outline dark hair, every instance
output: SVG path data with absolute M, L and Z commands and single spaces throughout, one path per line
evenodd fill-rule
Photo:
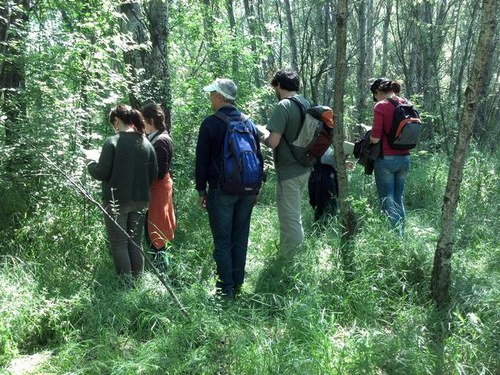
M 121 120 L 126 124 L 133 124 L 136 131 L 142 135 L 145 131 L 145 122 L 141 112 L 127 105 L 120 104 L 111 110 L 109 114 L 109 122 L 113 125 L 115 118 L 119 118 Z
M 144 105 L 140 110 L 144 118 L 153 120 L 154 128 L 162 132 L 166 129 L 166 130 L 170 132 L 170 129 L 167 129 L 165 121 L 165 114 L 161 106 L 153 102 Z
M 370 91 L 372 92 L 374 101 L 376 101 L 375 95 L 376 91 L 386 92 L 390 92 L 391 91 L 395 93 L 393 94 L 399 94 L 401 90 L 401 84 L 397 81 L 392 81 L 386 78 L 380 78 L 376 80 L 375 80 L 370 87 Z
M 276 72 L 270 83 L 273 87 L 277 87 L 279 85 L 283 89 L 289 91 L 298 91 L 300 87 L 300 83 L 298 75 L 294 70 L 290 69 L 286 69 L 284 70 L 280 70 Z
M 371 93 L 375 93 L 378 89 L 378 91 L 385 92 L 393 91 L 395 94 L 399 94 L 401 90 L 401 84 L 397 81 L 392 81 L 385 78 L 379 78 L 373 82 L 370 88 Z

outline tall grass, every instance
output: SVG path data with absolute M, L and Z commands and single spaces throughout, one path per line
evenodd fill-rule
M 429 282 L 439 225 L 440 207 L 446 179 L 447 163 L 440 155 L 415 155 L 406 192 L 408 222 L 405 238 L 401 241 L 389 231 L 387 223 L 380 215 L 372 177 L 364 177 L 359 167 L 351 173 L 352 204 L 361 223 L 353 243 L 353 275 L 347 276 L 342 261 L 337 217 L 320 224 L 312 222 L 312 213 L 304 196 L 306 243 L 296 263 L 279 274 L 273 261 L 276 255 L 279 232 L 274 200 L 274 176 L 266 183 L 252 220 L 246 284 L 242 296 L 233 303 L 222 305 L 211 296 L 215 280 L 211 238 L 206 213 L 196 207 L 197 197 L 188 178 L 175 177 L 175 199 L 179 228 L 170 249 L 171 263 L 167 276 L 190 316 L 186 319 L 159 282 L 149 270 L 132 288 L 124 289 L 114 275 L 100 214 L 64 185 L 52 185 L 46 198 L 15 230 L 2 232 L 0 282 L 0 363 L 8 372 L 10 360 L 46 350 L 53 354 L 34 372 L 60 374 L 449 374 L 496 374 L 500 366 L 498 353 L 500 288 L 498 284 L 500 257 L 498 242 L 499 179 L 495 172 L 496 164 L 473 153 L 467 164 L 460 205 L 453 265 L 453 305 L 445 316 L 440 316 L 429 299 Z

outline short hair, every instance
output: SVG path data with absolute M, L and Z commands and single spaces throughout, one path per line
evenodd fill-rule
M 286 69 L 284 70 L 280 70 L 276 72 L 270 83 L 273 87 L 277 87 L 279 85 L 283 89 L 289 91 L 298 91 L 300 87 L 300 83 L 299 78 L 297 72 L 291 69 Z

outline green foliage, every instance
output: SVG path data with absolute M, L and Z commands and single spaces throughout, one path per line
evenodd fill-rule
M 65 184 L 53 179 L 47 182 L 52 186 L 31 215 L 23 219 L 17 230 L 4 232 L 1 243 L 0 300 L 2 311 L 0 322 L 1 361 L 4 366 L 20 355 L 50 350 L 52 354 L 39 368 L 40 373 L 187 374 L 254 374 L 309 373 L 313 374 L 396 373 L 421 374 L 448 373 L 493 373 L 498 366 L 497 352 L 499 291 L 498 284 L 498 236 L 486 218 L 494 216 L 499 192 L 492 189 L 497 183 L 494 164 L 475 155 L 468 161 L 461 209 L 467 208 L 469 215 L 460 215 L 454 263 L 454 304 L 446 316 L 438 316 L 429 299 L 429 283 L 438 225 L 439 206 L 434 195 L 421 193 L 415 179 L 423 179 L 422 184 L 444 185 L 446 165 L 443 157 L 415 156 L 408 188 L 409 199 L 407 232 L 403 241 L 398 240 L 379 213 L 373 184 L 363 176 L 359 167 L 349 176 L 353 187 L 352 205 L 361 219 L 359 231 L 354 240 L 354 273 L 350 278 L 345 274 L 341 257 L 339 225 L 336 219 L 320 224 L 311 224 L 311 210 L 304 199 L 306 244 L 297 264 L 280 273 L 273 263 L 279 231 L 274 202 L 274 176 L 266 183 L 252 220 L 246 284 L 242 296 L 232 304 L 224 305 L 211 297 L 214 281 L 211 237 L 205 213 L 196 207 L 197 198 L 188 176 L 177 175 L 175 182 L 175 204 L 179 225 L 170 253 L 172 262 L 167 274 L 190 318 L 185 318 L 153 274 L 147 271 L 132 289 L 124 289 L 115 277 L 103 232 L 101 215 L 94 207 L 88 206 Z
M 205 212 L 197 208 L 197 197 L 193 187 L 193 166 L 197 132 L 200 122 L 211 112 L 210 103 L 201 88 L 218 76 L 233 78 L 239 87 L 238 106 L 259 123 L 266 123 L 276 99 L 265 83 L 276 69 L 289 65 L 290 57 L 283 12 L 272 3 L 260 2 L 255 16 L 257 35 L 251 35 L 245 10 L 235 5 L 236 30 L 230 31 L 223 1 L 199 2 L 171 1 L 169 60 L 172 76 L 175 208 L 179 226 L 171 246 L 168 278 L 188 312 L 187 320 L 149 269 L 132 289 L 123 289 L 114 274 L 99 211 L 74 192 L 69 182 L 43 159 L 44 154 L 98 199 L 98 184 L 87 177 L 79 152 L 81 148 L 98 147 L 110 132 L 106 117 L 110 106 L 127 100 L 131 77 L 122 59 L 131 38 L 118 32 L 123 18 L 116 4 L 106 1 L 43 1 L 35 3 L 25 41 L 15 41 L 12 47 L 26 46 L 14 56 L 0 55 L 0 63 L 16 60 L 23 68 L 23 83 L 6 102 L 0 101 L 0 326 L 0 366 L 7 368 L 12 359 L 45 351 L 52 353 L 38 373 L 130 374 L 458 374 L 471 373 L 494 374 L 498 367 L 500 247 L 498 237 L 499 185 L 498 160 L 473 147 L 464 173 L 456 229 L 453 262 L 453 305 L 445 316 L 439 316 L 429 301 L 429 282 L 449 161 L 440 151 L 451 153 L 460 103 L 460 70 L 468 68 L 471 48 L 457 49 L 454 61 L 463 65 L 438 64 L 439 75 L 428 88 L 424 82 L 406 82 L 425 119 L 437 124 L 412 158 L 412 166 L 405 193 L 408 220 L 406 237 L 400 242 L 380 215 L 373 177 L 364 176 L 360 167 L 349 173 L 351 202 L 360 228 L 352 243 L 342 248 L 338 218 L 312 224 L 312 214 L 305 197 L 303 203 L 306 243 L 297 265 L 284 270 L 275 261 L 279 231 L 274 199 L 276 177 L 271 167 L 252 220 L 246 284 L 242 297 L 228 306 L 212 298 L 214 279 L 211 236 Z M 327 4 L 293 2 L 295 27 L 310 25 L 297 33 L 306 96 L 311 97 L 315 81 L 316 97 L 329 101 L 334 74 L 334 14 Z M 354 131 L 356 119 L 356 31 L 350 30 L 344 124 Z M 415 65 L 406 73 L 396 50 L 390 53 L 388 77 L 418 78 Z M 449 10 L 460 22 L 456 40 L 466 43 L 470 16 L 462 17 L 454 4 Z M 442 85 L 433 110 L 426 107 L 423 92 L 435 94 L 434 81 Z M 418 32 L 419 39 L 429 31 L 420 19 L 398 33 Z M 376 45 L 373 72 L 381 71 L 381 46 Z M 9 133 L 7 111 L 13 108 L 20 111 Z M 389 37 L 389 50 L 394 50 L 400 41 L 397 32 Z M 380 17 L 372 34 L 379 39 L 383 21 Z M 347 270 L 343 258 L 346 249 L 353 253 Z M 359 115 L 370 122 L 371 108 Z M 418 4 L 410 9 L 418 19 L 420 8 Z M 495 134 L 494 122 L 489 121 L 488 134 Z M 271 166 L 271 153 L 266 151 L 266 165 Z M 449 54 L 451 46 L 445 43 L 444 53 Z M 468 1 L 464 9 L 468 12 L 473 4 Z M 406 9 L 398 9 L 398 16 L 404 16 Z M 312 30 L 323 30 L 320 38 Z M 440 64 L 443 51 L 436 54 Z

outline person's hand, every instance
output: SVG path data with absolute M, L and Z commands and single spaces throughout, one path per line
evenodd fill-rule
M 200 196 L 198 202 L 199 207 L 206 210 L 207 204 L 207 197 L 205 194 L 204 196 Z
M 352 170 L 354 167 L 354 163 L 350 161 L 346 161 L 345 164 L 347 170 Z
M 267 137 L 269 137 L 270 132 L 269 131 L 265 126 L 261 125 L 256 125 L 256 127 L 260 135 L 260 137 L 259 137 L 262 143 Z
M 99 159 L 100 155 L 100 151 L 98 150 L 82 150 L 83 155 L 84 153 L 85 163 L 88 164 L 92 162 L 97 162 Z

